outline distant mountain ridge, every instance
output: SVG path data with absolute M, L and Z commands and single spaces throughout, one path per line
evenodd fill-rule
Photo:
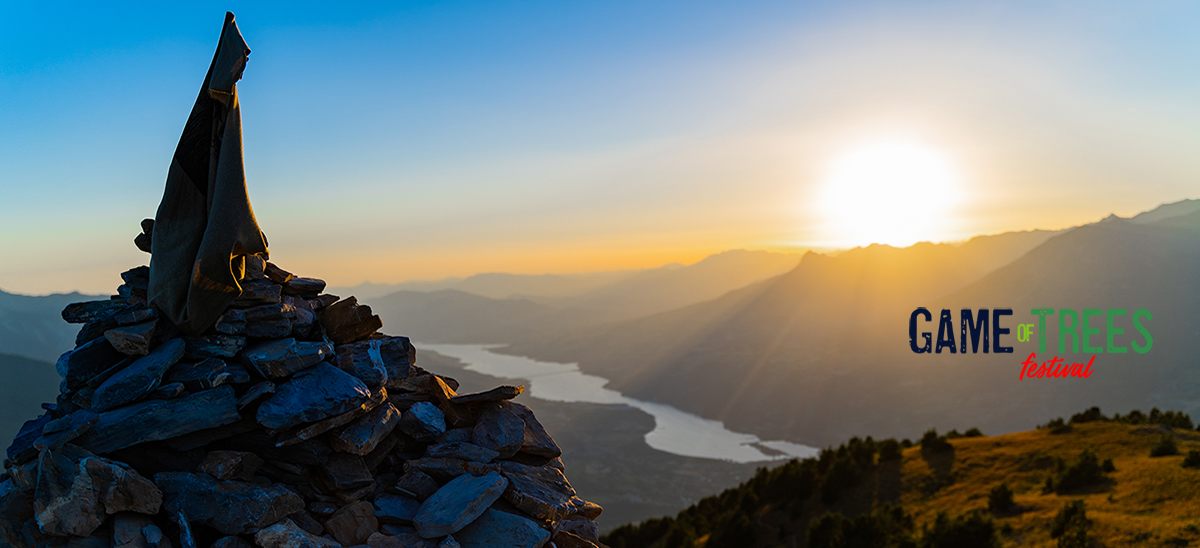
M 519 296 L 497 299 L 458 289 L 445 289 L 434 291 L 401 291 L 359 300 L 370 304 L 390 328 L 424 342 L 497 343 L 561 337 L 607 324 L 705 301 L 790 270 L 800 260 L 798 255 L 757 251 L 735 250 L 714 255 L 692 265 L 672 265 L 625 275 L 610 283 L 572 296 L 558 298 Z M 540 277 L 513 277 L 523 286 Z
M 498 273 L 485 273 L 463 278 L 450 278 L 434 281 L 418 281 L 395 284 L 363 284 L 353 287 L 330 289 L 338 294 L 356 295 L 363 302 L 399 292 L 430 292 L 452 290 L 500 300 L 509 299 L 525 299 L 562 309 L 581 308 L 614 313 L 621 317 L 632 317 L 665 310 L 713 298 L 731 290 L 788 271 L 798 263 L 800 254 L 749 250 L 731 250 L 709 256 L 691 265 L 673 263 L 652 269 L 557 275 L 525 275 Z
M 73 348 L 77 327 L 68 324 L 60 317 L 61 310 L 70 303 L 93 300 L 99 296 L 85 295 L 77 292 L 44 296 L 29 296 L 13 294 L 0 291 L 0 352 L 19 355 L 52 362 L 62 353 Z
M 1187 372 L 1200 354 L 1188 314 L 1195 310 L 1200 273 L 1200 209 L 1191 201 L 1164 206 L 1168 211 L 1133 219 L 1116 218 L 1056 233 L 1013 233 L 976 238 L 960 246 L 925 243 L 902 249 L 876 245 L 831 256 L 809 253 L 792 272 L 710 301 L 553 340 L 519 341 L 504 351 L 538 359 L 579 363 L 583 370 L 612 380 L 611 387 L 637 398 L 666 403 L 754 434 L 821 445 L 855 432 L 887 437 L 920 425 L 960 421 L 1002 433 L 1019 428 L 1032 412 L 1051 414 L 1084 404 L 1140 408 L 1156 402 L 1194 412 L 1200 409 L 1200 387 Z M 1136 360 L 1130 355 L 1104 355 L 1101 361 L 1110 373 L 1077 384 L 1016 383 L 1015 355 L 917 356 L 908 349 L 907 316 L 916 306 L 943 307 L 1013 307 L 1027 316 L 1029 306 L 1152 308 L 1161 342 L 1151 359 Z

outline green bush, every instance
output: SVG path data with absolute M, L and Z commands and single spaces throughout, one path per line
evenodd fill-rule
M 1182 429 L 1192 429 L 1194 425 L 1192 420 L 1188 414 L 1178 411 L 1161 411 L 1157 408 L 1153 408 L 1148 416 L 1139 410 L 1133 410 L 1128 414 L 1123 416 L 1119 414 L 1114 415 L 1112 420 L 1118 422 L 1137 425 L 1141 424 L 1158 425 L 1160 424 Z
M 916 548 L 916 543 L 912 536 L 913 524 L 911 516 L 898 505 L 886 504 L 874 512 L 863 514 L 851 519 L 839 513 L 828 513 L 810 522 L 807 535 L 808 547 L 813 548 Z
M 1000 546 L 1000 541 L 995 524 L 991 518 L 985 516 L 978 512 L 974 512 L 952 519 L 945 513 L 941 511 L 936 518 L 932 527 L 926 528 L 923 533 L 920 545 L 923 548 L 991 548 Z
M 1071 426 L 1066 423 L 1060 416 L 1042 425 L 1038 425 L 1038 429 L 1048 429 L 1053 434 L 1057 434 L 1069 432 L 1072 430 Z
M 827 513 L 810 522 L 807 534 L 808 546 L 812 548 L 843 548 L 847 545 L 853 529 L 853 521 L 839 513 Z
M 1095 453 L 1089 449 L 1082 452 L 1075 460 L 1068 465 L 1060 459 L 1054 475 L 1047 479 L 1046 485 L 1047 491 L 1051 491 L 1061 494 L 1088 487 L 1102 482 L 1105 478 L 1104 469 Z
M 1099 407 L 1093 407 L 1081 413 L 1074 414 L 1070 419 L 1070 424 L 1076 424 L 1097 421 L 1105 421 L 1110 420 L 1104 416 Z
M 902 456 L 902 449 L 901 444 L 894 439 L 889 439 L 882 441 L 879 445 L 879 462 L 894 460 L 899 460 Z
M 1179 454 L 1177 444 L 1174 435 L 1169 433 L 1165 433 L 1160 438 L 1159 442 L 1151 449 L 1150 456 L 1153 457 L 1170 456 Z
M 973 437 L 984 437 L 984 435 L 979 428 L 973 427 L 965 432 L 962 436 L 970 438 Z
M 1190 450 L 1185 458 L 1182 463 L 1183 468 L 1200 468 L 1200 451 L 1194 450 Z
M 1065 504 L 1056 515 L 1051 525 L 1051 537 L 1058 539 L 1058 548 L 1087 548 L 1088 544 L 1087 533 L 1091 526 L 1091 522 L 1086 516 L 1086 506 L 1083 500 L 1074 500 Z
M 988 497 L 988 507 L 991 512 L 995 514 L 1002 514 L 1011 512 L 1016 506 L 1013 499 L 1013 492 L 1005 482 L 992 488 Z
M 948 442 L 945 436 L 938 436 L 936 429 L 929 429 L 923 436 L 920 442 L 922 451 L 936 452 L 945 452 L 953 450 L 953 446 Z

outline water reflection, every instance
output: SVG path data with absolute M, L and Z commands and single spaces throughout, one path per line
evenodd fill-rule
M 582 373 L 575 364 L 543 362 L 524 357 L 493 353 L 489 349 L 504 345 L 430 344 L 416 344 L 419 349 L 426 349 L 458 359 L 466 364 L 466 369 L 494 377 L 523 379 L 528 382 L 527 389 L 532 397 L 549 401 L 628 405 L 650 414 L 655 419 L 655 428 L 645 435 L 645 442 L 652 448 L 677 455 L 733 461 L 743 463 L 795 457 L 803 458 L 817 455 L 816 448 L 784 441 L 762 441 L 755 435 L 730 431 L 721 422 L 705 419 L 664 404 L 645 402 L 627 397 L 616 391 L 605 388 L 609 380 L 596 376 Z M 770 455 L 755 445 L 771 449 Z

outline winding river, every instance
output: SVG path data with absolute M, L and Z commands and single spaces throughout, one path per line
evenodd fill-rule
M 655 427 L 645 435 L 645 441 L 652 448 L 677 455 L 748 463 L 786 458 L 815 456 L 819 449 L 784 441 L 764 441 L 751 434 L 730 431 L 720 422 L 702 418 L 667 405 L 637 400 L 605 387 L 609 380 L 580 372 L 578 365 L 537 361 L 526 357 L 497 354 L 490 350 L 501 345 L 459 344 L 418 344 L 417 348 L 430 350 L 462 361 L 468 370 L 499 378 L 520 379 L 527 381 L 527 389 L 532 397 L 548 401 L 627 405 L 651 414 L 655 421 Z

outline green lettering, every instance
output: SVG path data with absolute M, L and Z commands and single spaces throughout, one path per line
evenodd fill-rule
M 1084 353 L 1101 353 L 1105 350 L 1101 347 L 1095 347 L 1090 345 L 1090 336 L 1101 332 L 1099 328 L 1091 328 L 1089 317 L 1103 314 L 1105 312 L 1100 309 L 1084 309 L 1082 312 L 1082 318 L 1080 330 L 1080 337 Z
M 1138 319 L 1144 316 L 1148 319 L 1153 319 L 1153 316 L 1145 309 L 1138 309 L 1133 315 L 1133 321 L 1135 329 L 1143 336 L 1146 342 L 1144 347 L 1140 345 L 1135 341 L 1130 342 L 1136 352 L 1142 354 L 1149 352 L 1153 344 L 1153 339 L 1148 330 L 1143 327 Z
M 1125 329 L 1114 327 L 1114 318 L 1117 316 L 1122 316 L 1127 314 L 1126 309 L 1110 309 L 1107 311 L 1106 324 L 1107 353 L 1126 353 L 1128 349 L 1124 346 L 1118 347 L 1114 345 L 1114 336 L 1122 334 Z
M 1036 309 L 1032 309 L 1031 314 L 1038 316 L 1038 336 L 1039 348 L 1038 352 L 1046 352 L 1046 338 L 1045 331 L 1046 316 L 1051 315 L 1055 313 L 1054 309 L 1050 308 L 1040 308 Z
M 1079 353 L 1079 337 L 1077 331 L 1079 324 L 1078 315 L 1073 309 L 1061 309 L 1059 312 L 1059 353 L 1066 353 L 1066 337 L 1069 333 L 1072 336 L 1073 348 L 1072 352 Z M 1068 328 L 1066 321 L 1069 315 L 1072 320 L 1071 324 Z

